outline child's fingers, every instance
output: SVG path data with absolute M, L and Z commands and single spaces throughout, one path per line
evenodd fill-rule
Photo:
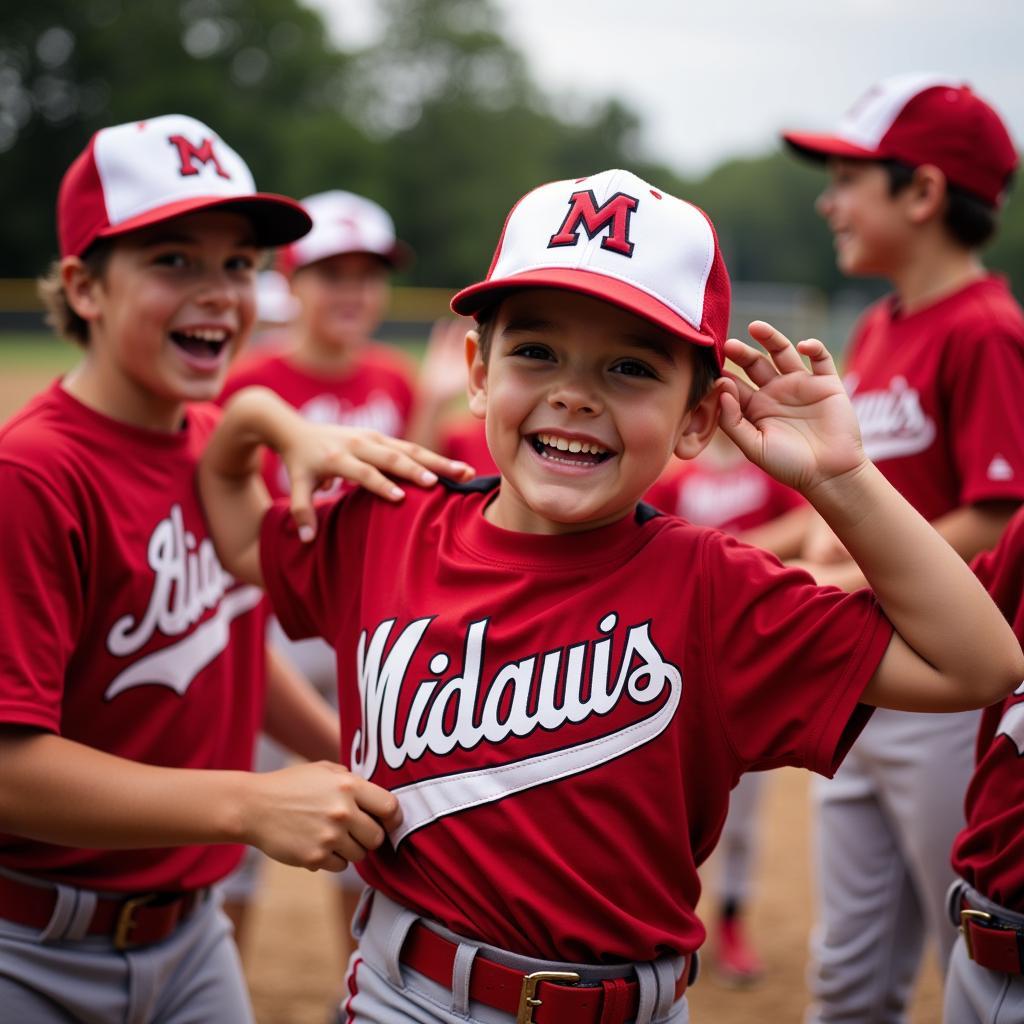
M 750 461 L 759 462 L 761 439 L 760 432 L 743 414 L 739 397 L 735 389 L 736 381 L 730 380 L 722 385 L 720 396 L 720 407 L 719 426 Z
M 737 339 L 728 339 L 724 346 L 724 353 L 727 358 L 744 370 L 748 377 L 759 387 L 765 386 L 777 376 L 778 372 L 764 353 Z
M 404 496 L 404 491 L 371 463 L 363 461 L 357 456 L 351 455 L 344 460 L 342 470 L 339 474 L 348 480 L 361 486 L 379 496 L 391 501 L 401 500 Z
M 803 363 L 797 350 L 787 337 L 771 325 L 763 321 L 753 321 L 748 328 L 750 335 L 770 354 L 772 361 L 781 373 L 806 372 L 806 368 Z
M 290 507 L 292 518 L 296 525 L 300 540 L 307 544 L 315 538 L 317 521 L 313 506 L 313 495 L 317 482 L 313 476 L 302 470 L 289 471 L 289 480 L 291 489 L 290 500 Z
M 812 373 L 820 375 L 837 375 L 837 370 L 832 357 L 825 345 L 819 339 L 807 339 L 798 343 L 797 347 L 800 352 L 810 360 Z

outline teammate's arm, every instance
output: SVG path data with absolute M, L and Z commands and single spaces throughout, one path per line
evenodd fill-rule
M 267 672 L 263 727 L 265 733 L 282 746 L 309 761 L 338 761 L 340 753 L 340 726 L 338 713 L 301 675 L 283 655 L 268 646 L 266 650 Z
M 199 485 L 215 545 L 223 566 L 235 577 L 262 586 L 259 552 L 260 525 L 271 500 L 260 474 L 260 447 L 266 444 L 279 453 L 288 473 L 291 489 L 291 509 L 302 539 L 311 541 L 317 528 L 312 494 L 323 481 L 342 476 L 391 501 L 400 501 L 404 492 L 385 472 L 427 487 L 437 482 L 439 472 L 460 480 L 472 475 L 470 467 L 444 458 L 420 446 L 367 430 L 309 423 L 268 388 L 246 388 L 231 398 L 199 464 Z
M 755 386 L 731 379 L 720 382 L 723 429 L 750 459 L 784 483 L 799 489 L 824 519 L 859 566 L 896 632 L 863 697 L 864 702 L 902 710 L 949 711 L 985 706 L 1005 696 L 1024 678 L 1024 657 L 1013 633 L 965 562 L 907 502 L 864 455 L 855 416 L 825 346 L 817 340 L 801 341 L 796 348 L 769 324 L 752 323 L 751 334 L 768 352 L 771 358 L 736 340 L 727 341 L 726 354 L 745 369 Z M 811 359 L 811 372 L 807 372 L 798 352 Z
M 157 767 L 120 758 L 48 732 L 0 724 L 0 831 L 47 842 L 78 847 L 123 849 L 223 843 L 247 843 L 284 863 L 314 869 L 342 870 L 350 860 L 359 860 L 382 843 L 386 832 L 401 823 L 398 802 L 389 792 L 333 763 L 317 762 L 266 773 Z

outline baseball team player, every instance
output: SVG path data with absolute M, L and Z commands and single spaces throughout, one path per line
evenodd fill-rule
M 64 175 L 56 207 L 61 259 L 42 286 L 55 325 L 82 348 L 79 364 L 0 427 L 0 618 L 5 630 L 0 661 L 0 1018 L 20 1024 L 199 1024 L 253 1020 L 230 929 L 210 888 L 236 865 L 246 842 L 287 863 L 338 870 L 384 836 L 376 820 L 393 821 L 394 797 L 335 765 L 308 763 L 266 776 L 249 774 L 253 741 L 263 716 L 265 647 L 261 592 L 228 576 L 216 557 L 196 490 L 196 463 L 220 413 L 209 403 L 222 387 L 229 357 L 244 341 L 254 319 L 254 277 L 262 247 L 292 241 L 309 229 L 308 215 L 290 199 L 257 192 L 244 161 L 211 129 L 190 117 L 169 115 L 99 130 Z M 337 725 L 303 701 L 304 690 L 275 687 L 267 695 L 299 752 L 336 759 Z
M 718 429 L 700 455 L 688 462 L 673 462 L 644 498 L 653 506 L 695 524 L 714 527 L 784 558 L 798 553 L 806 532 L 807 506 L 798 493 L 779 482 L 748 460 L 724 432 Z M 746 986 L 757 980 L 763 968 L 745 927 L 757 841 L 758 814 L 765 775 L 752 772 L 743 776 L 732 792 L 717 851 L 718 871 L 714 884 L 717 913 L 712 935 L 713 965 L 719 981 L 732 986 Z
M 220 403 L 245 386 L 268 386 L 312 421 L 370 428 L 392 436 L 405 436 L 413 408 L 415 368 L 400 352 L 372 340 L 386 312 L 392 271 L 406 264 L 412 252 L 396 235 L 392 218 L 376 202 L 347 191 L 334 190 L 311 195 L 300 202 L 313 221 L 312 231 L 281 250 L 278 261 L 298 308 L 282 345 L 245 356 L 229 374 Z M 291 642 L 272 618 L 268 635 L 272 643 L 333 707 L 337 706 L 334 652 L 320 639 Z M 233 923 L 241 946 L 245 947 L 249 906 L 261 875 L 259 851 L 249 850 L 240 869 L 224 884 L 225 907 Z M 351 869 L 338 875 L 338 934 L 347 958 L 351 918 L 363 884 Z M 268 451 L 264 469 L 267 486 L 275 497 L 288 494 L 288 481 L 279 460 Z M 255 767 L 267 771 L 287 763 L 284 750 L 261 736 Z
M 240 392 L 231 403 L 200 464 L 200 488 L 221 558 L 239 579 L 264 585 L 288 633 L 329 637 L 338 655 L 344 754 L 353 770 L 394 793 L 403 820 L 359 870 L 372 888 L 356 917 L 361 949 L 350 964 L 348 1021 L 599 1024 L 687 1020 L 685 990 L 704 931 L 696 915 L 698 874 L 721 830 L 731 789 L 746 770 L 796 764 L 831 774 L 876 705 L 917 710 L 958 710 L 999 700 L 1024 674 L 1024 658 L 1009 627 L 968 568 L 864 457 L 851 407 L 823 344 L 805 340 L 796 348 L 766 323 L 750 325 L 768 355 L 726 336 L 730 287 L 713 228 L 702 212 L 622 170 L 537 187 L 509 215 L 487 279 L 457 294 L 452 308 L 481 322 L 467 338 L 471 411 L 483 418 L 500 477 L 475 484 L 438 480 L 418 467 L 431 461 L 417 446 L 370 432 L 310 425 L 268 390 Z M 716 429 L 720 405 L 724 429 L 751 460 L 806 496 L 857 559 L 876 591 L 848 595 L 718 532 L 660 514 L 640 501 L 672 455 L 694 457 Z M 293 481 L 291 505 L 271 503 L 258 470 L 260 440 L 278 449 Z M 318 478 L 345 475 L 364 486 L 313 510 L 309 495 Z M 753 387 L 719 375 L 725 355 L 749 373 Z M 394 473 L 423 485 L 402 488 Z
M 1024 803 L 1024 776 L 1021 771 L 1021 759 L 1024 755 L 1024 683 L 1006 699 L 984 710 L 977 745 L 977 764 L 966 795 L 966 822 L 953 847 L 953 867 L 959 877 L 950 892 L 949 911 L 960 932 L 951 956 L 946 977 L 944 1021 L 948 1024 L 1007 1024 L 1024 1019 L 1024 836 L 1019 817 Z M 1017 512 L 996 550 L 982 555 L 972 566 L 1024 644 L 1024 512 Z
M 797 153 L 827 162 L 830 180 L 817 205 L 834 235 L 838 265 L 845 274 L 883 276 L 894 291 L 865 313 L 850 340 L 844 380 L 859 420 L 866 451 L 884 474 L 965 560 L 994 545 L 1024 496 L 1024 424 L 1018 408 L 1024 389 L 1024 318 L 1004 279 L 985 272 L 978 253 L 995 230 L 1000 202 L 1017 162 L 1016 151 L 997 113 L 965 85 L 938 76 L 909 75 L 883 81 L 862 97 L 832 134 L 790 133 L 784 138 Z M 873 718 L 835 778 L 816 786 L 820 922 L 814 932 L 811 1021 L 902 1022 L 926 936 L 935 942 L 943 970 L 955 936 L 945 913 L 945 894 L 952 879 L 947 853 L 963 821 L 962 797 L 970 774 L 978 715 L 910 716 L 881 712 Z M 846 553 L 823 532 L 808 550 L 817 580 L 855 589 L 866 581 Z

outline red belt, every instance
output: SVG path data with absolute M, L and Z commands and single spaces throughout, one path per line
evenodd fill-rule
M 92 916 L 86 929 L 86 935 L 109 935 L 115 948 L 122 950 L 156 943 L 169 937 L 202 899 L 207 890 L 195 890 L 186 892 L 156 892 L 131 896 L 99 896 Z M 56 888 L 26 884 L 0 874 L 0 917 L 19 924 L 38 929 L 44 929 L 50 921 L 58 898 Z
M 637 1015 L 639 1001 L 639 982 L 622 978 L 582 984 L 579 974 L 572 972 L 542 971 L 528 974 L 483 958 L 479 953 L 473 960 L 470 975 L 469 998 L 514 1016 L 517 1024 L 623 1024 Z M 458 946 L 417 921 L 410 930 L 399 959 L 405 964 L 445 988 L 451 989 L 454 963 Z M 683 996 L 689 982 L 692 957 L 687 957 L 681 974 L 676 983 L 674 1000 Z
M 960 928 L 969 958 L 981 966 L 996 971 L 1009 974 L 1024 974 L 1024 926 L 1012 923 L 986 911 L 971 907 L 964 898 L 961 903 Z

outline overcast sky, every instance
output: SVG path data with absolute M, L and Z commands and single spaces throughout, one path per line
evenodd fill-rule
M 726 157 L 763 152 L 772 146 L 781 127 L 827 129 L 871 82 L 887 75 L 911 71 L 941 72 L 967 81 L 1002 113 L 1019 148 L 1024 145 L 1024 2 L 1016 0 L 728 0 L 494 0 L 504 14 L 508 36 L 527 54 L 537 81 L 549 91 L 570 101 L 617 94 L 644 118 L 643 154 L 656 157 L 684 173 L 703 172 Z M 359 45 L 374 37 L 376 0 L 306 0 L 324 11 L 341 45 Z

